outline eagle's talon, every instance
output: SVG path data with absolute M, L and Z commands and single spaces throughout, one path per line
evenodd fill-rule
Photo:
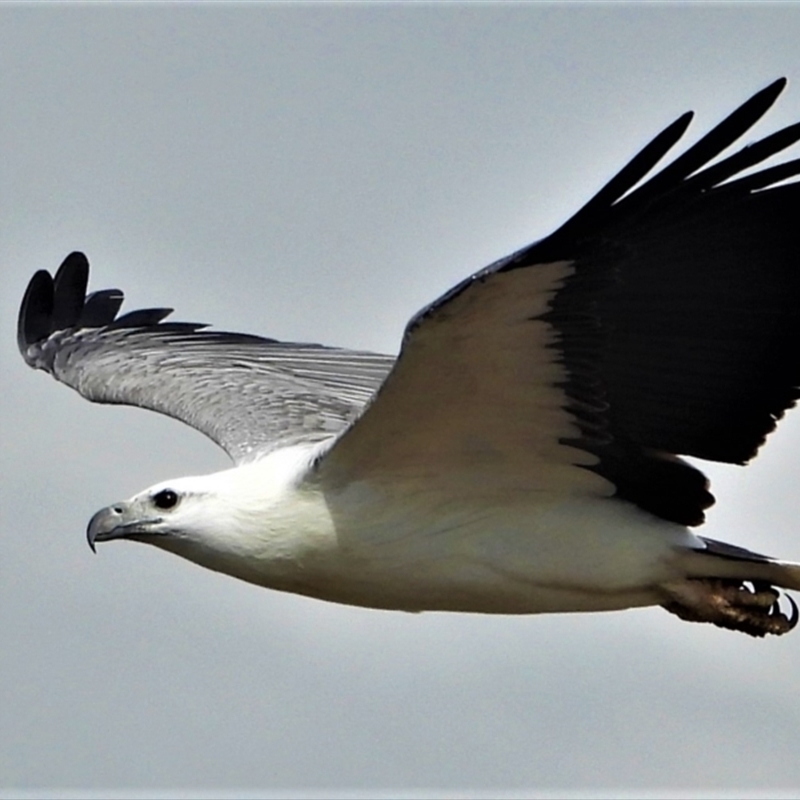
M 763 582 L 752 582 L 753 589 L 744 583 L 712 579 L 702 580 L 693 579 L 683 584 L 669 587 L 671 599 L 663 608 L 687 621 L 710 622 L 720 627 L 743 632 L 760 638 L 768 634 L 781 635 L 792 630 L 800 620 L 800 611 L 797 604 L 790 595 L 784 595 L 790 603 L 791 613 L 788 617 L 781 609 L 780 602 L 781 596 L 775 588 Z
M 793 630 L 797 625 L 800 618 L 800 611 L 798 610 L 798 606 L 791 595 L 787 594 L 785 596 L 789 602 L 791 607 L 791 616 L 788 620 L 788 631 Z

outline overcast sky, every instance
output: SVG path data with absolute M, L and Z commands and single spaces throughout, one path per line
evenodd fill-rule
M 227 457 L 198 433 L 146 411 L 96 406 L 23 365 L 13 331 L 23 288 L 36 268 L 55 269 L 69 250 L 82 249 L 92 262 L 92 288 L 121 287 L 130 307 L 169 305 L 179 318 L 280 338 L 395 352 L 407 318 L 466 274 L 545 234 L 579 206 L 650 137 L 688 108 L 697 112 L 691 140 L 768 82 L 785 74 L 791 85 L 758 131 L 765 133 L 800 119 L 800 6 L 794 5 L 595 5 L 291 6 L 0 6 L 0 217 L 2 410 L 0 576 L 0 794 L 103 791 L 204 793 L 489 793 L 796 793 L 800 788 L 800 633 L 764 641 L 679 620 L 659 609 L 597 614 L 514 618 L 394 613 L 347 608 L 248 586 L 140 544 L 112 543 L 90 553 L 83 532 L 93 511 L 162 479 L 224 468 Z M 749 469 L 710 467 L 718 503 L 702 533 L 800 561 L 800 414 L 790 415 Z

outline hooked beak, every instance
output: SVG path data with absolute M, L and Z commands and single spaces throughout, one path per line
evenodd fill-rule
M 129 538 L 137 539 L 141 536 L 155 534 L 151 526 L 162 521 L 159 517 L 143 518 L 134 503 L 124 502 L 118 502 L 97 512 L 90 520 L 87 529 L 87 541 L 92 551 L 96 552 L 95 543 L 116 539 Z

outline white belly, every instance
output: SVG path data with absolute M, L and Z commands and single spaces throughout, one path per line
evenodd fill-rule
M 392 484 L 384 489 L 363 483 L 326 491 L 313 484 L 289 487 L 271 500 L 267 523 L 248 533 L 247 544 L 237 535 L 235 548 L 182 554 L 210 568 L 262 585 L 348 604 L 413 611 L 452 610 L 492 613 L 526 613 L 615 609 L 662 602 L 657 586 L 679 576 L 671 561 L 677 546 L 703 546 L 686 528 L 659 520 L 631 505 L 602 497 L 566 498 L 507 491 L 448 494 L 428 481 L 422 486 Z

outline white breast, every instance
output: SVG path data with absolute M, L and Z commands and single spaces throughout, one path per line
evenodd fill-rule
M 457 610 L 496 613 L 526 613 L 619 608 L 658 602 L 654 586 L 677 575 L 670 563 L 675 546 L 703 546 L 685 528 L 656 519 L 629 504 L 604 497 L 566 498 L 558 494 L 486 487 L 449 475 L 442 478 L 361 481 L 335 487 L 324 484 L 309 466 L 320 445 L 282 450 L 259 462 L 215 476 L 228 489 L 234 523 L 201 552 L 183 554 L 208 567 L 265 586 L 356 605 L 411 610 Z

